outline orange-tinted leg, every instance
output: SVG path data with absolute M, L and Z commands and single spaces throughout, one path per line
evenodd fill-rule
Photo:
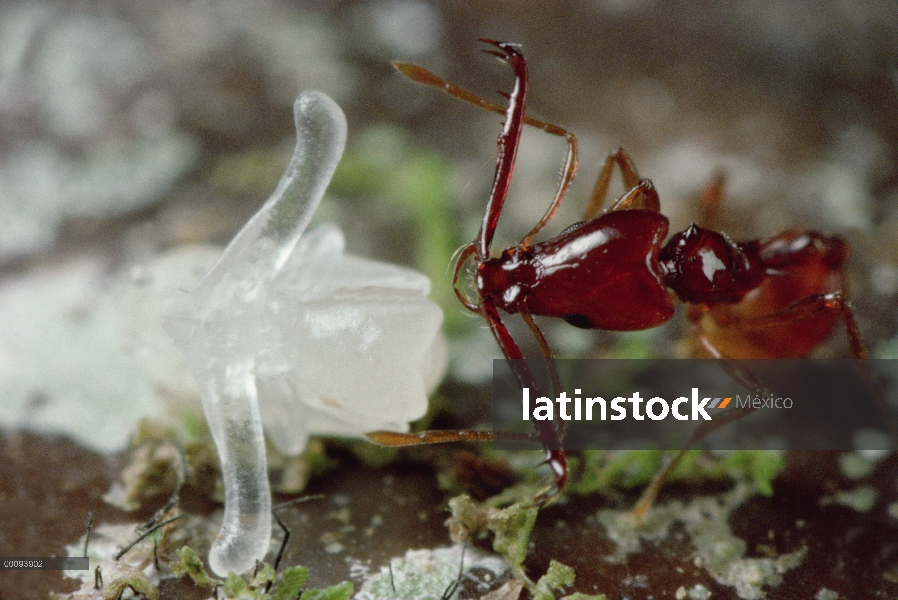
M 620 169 L 626 193 L 604 212 L 632 209 L 645 209 L 660 212 L 660 203 L 651 183 L 646 180 L 641 180 L 631 159 L 622 147 L 607 157 L 601 171 L 592 195 L 583 216 L 584 221 L 591 220 L 603 212 L 603 206 L 606 200 L 611 179 L 615 164 Z M 640 184 L 651 189 L 650 193 L 637 191 Z
M 578 144 L 574 134 L 556 125 L 525 116 L 522 121 L 526 125 L 538 128 L 552 135 L 563 137 L 567 141 L 568 149 L 562 169 L 562 176 L 557 193 L 545 214 L 536 225 L 521 241 L 519 245 L 526 248 L 531 244 L 533 239 L 555 214 L 564 198 L 570 185 L 576 174 L 578 166 Z M 394 67 L 404 76 L 418 83 L 439 89 L 451 96 L 489 111 L 504 115 L 506 114 L 506 107 L 485 99 L 466 89 L 448 82 L 424 68 L 410 63 L 394 62 Z

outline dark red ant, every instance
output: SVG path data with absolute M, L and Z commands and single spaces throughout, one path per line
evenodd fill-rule
M 552 354 L 532 315 L 560 318 L 579 328 L 630 331 L 648 329 L 670 320 L 674 313 L 675 297 L 689 305 L 689 315 L 701 353 L 716 358 L 799 358 L 816 349 L 831 333 L 840 319 L 845 323 L 854 357 L 866 357 L 853 314 L 843 295 L 847 243 L 841 238 L 812 231 L 788 231 L 764 240 L 734 242 L 721 233 L 693 225 L 664 242 L 670 223 L 660 212 L 659 198 L 650 180 L 640 178 L 631 160 L 621 148 L 607 158 L 582 221 L 573 225 L 554 238 L 533 245 L 532 240 L 555 214 L 575 175 L 578 166 L 576 137 L 562 128 L 524 115 L 528 82 L 525 58 L 517 45 L 484 39 L 492 48 L 483 50 L 510 64 L 516 79 L 506 107 L 501 107 L 412 64 L 395 63 L 397 70 L 416 82 L 441 89 L 452 96 L 507 117 L 498 142 L 498 157 L 493 185 L 478 238 L 461 250 L 455 269 L 456 294 L 467 308 L 483 315 L 508 360 L 525 358 L 499 316 L 501 311 L 522 316 L 551 364 Z M 542 219 L 517 245 L 503 250 L 497 258 L 490 255 L 492 240 L 506 198 L 524 124 L 567 139 L 568 151 L 558 192 Z M 543 445 L 555 477 L 555 488 L 537 501 L 548 501 L 563 487 L 567 476 L 566 457 L 561 445 L 563 426 L 535 420 L 536 436 Z M 393 445 L 496 439 L 503 434 L 479 431 L 431 431 L 415 434 L 377 432 L 368 435 L 376 442 Z M 602 213 L 614 166 L 618 165 L 627 191 Z M 458 288 L 460 273 L 473 258 L 475 299 L 467 298 Z M 707 219 L 721 200 L 722 179 L 718 179 L 704 194 Z M 646 492 L 636 512 L 646 512 L 670 467 L 666 468 Z M 521 387 L 539 387 L 525 365 L 514 369 Z M 758 383 L 736 372 L 735 377 L 758 390 Z

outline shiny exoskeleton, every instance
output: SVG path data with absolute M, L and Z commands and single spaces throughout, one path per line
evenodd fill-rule
M 571 227 L 554 239 L 530 246 L 506 248 L 499 257 L 483 259 L 478 266 L 476 284 L 478 295 L 504 312 L 559 317 L 578 328 L 630 331 L 652 328 L 672 318 L 675 307 L 668 288 L 682 301 L 693 305 L 690 315 L 710 342 L 722 355 L 741 358 L 788 358 L 806 355 L 829 336 L 843 310 L 837 298 L 826 298 L 827 294 L 838 294 L 844 285 L 842 268 L 848 251 L 843 239 L 813 231 L 789 231 L 761 241 L 733 242 L 723 234 L 693 225 L 674 235 L 662 246 L 668 231 L 668 219 L 656 211 L 641 210 L 616 210 Z M 814 318 L 796 318 L 777 323 L 780 335 L 772 338 L 765 330 L 769 320 L 800 300 L 808 304 Z M 751 323 L 759 315 L 766 319 L 759 323 Z
M 582 328 L 627 331 L 644 330 L 668 321 L 674 314 L 676 298 L 687 304 L 699 354 L 720 358 L 797 358 L 820 346 L 841 319 L 845 322 L 854 357 L 865 356 L 852 312 L 843 297 L 846 244 L 841 238 L 812 231 L 788 231 L 760 241 L 732 242 L 725 234 L 693 225 L 667 239 L 669 226 L 652 183 L 640 177 L 623 149 L 611 154 L 605 162 L 583 220 L 552 239 L 534 244 L 533 239 L 555 213 L 576 173 L 578 161 L 576 136 L 562 128 L 526 116 L 527 72 L 524 56 L 516 45 L 481 39 L 492 47 L 484 51 L 499 57 L 513 68 L 515 80 L 505 108 L 447 82 L 419 66 L 401 63 L 395 65 L 403 75 L 485 109 L 506 115 L 504 128 L 498 139 L 498 155 L 494 180 L 478 238 L 460 251 L 454 281 L 459 299 L 468 308 L 483 315 L 505 356 L 511 360 L 525 358 L 500 318 L 500 312 L 522 315 L 551 364 L 552 354 L 532 316 L 556 317 Z M 510 184 L 523 125 L 533 126 L 567 139 L 568 151 L 558 192 L 543 218 L 517 245 L 503 250 L 497 258 L 490 255 L 493 236 Z M 568 473 L 562 442 L 565 424 L 534 420 L 537 438 L 542 442 L 555 477 L 554 489 L 537 499 L 544 503 L 563 488 Z M 415 434 L 376 432 L 368 436 L 379 443 L 394 445 L 497 439 L 500 433 L 477 431 L 431 431 Z M 615 164 L 619 168 L 627 191 L 606 210 L 602 210 Z M 636 509 L 644 514 L 670 467 L 661 472 Z M 533 375 L 521 364 L 513 368 L 521 387 L 537 387 Z M 459 287 L 463 271 L 473 262 L 473 299 Z M 717 181 L 705 194 L 713 204 L 719 201 L 723 181 Z

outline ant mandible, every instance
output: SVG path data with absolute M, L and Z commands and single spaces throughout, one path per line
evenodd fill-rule
M 499 139 L 495 175 L 478 238 L 461 250 L 454 272 L 455 293 L 468 309 L 483 315 L 522 387 L 538 388 L 521 351 L 501 319 L 500 312 L 521 314 L 551 364 L 553 355 L 533 316 L 558 317 L 579 328 L 630 331 L 649 329 L 673 318 L 675 298 L 689 305 L 688 313 L 701 354 L 716 358 L 798 358 L 806 355 L 828 338 L 841 318 L 846 327 L 853 357 L 866 358 L 853 313 L 842 292 L 847 244 L 842 238 L 813 231 L 790 230 L 760 241 L 734 242 L 721 233 L 693 225 L 664 242 L 670 223 L 661 213 L 658 195 L 649 179 L 640 179 L 630 157 L 621 149 L 607 157 L 582 221 L 569 227 L 555 238 L 535 244 L 531 241 L 556 213 L 578 169 L 577 137 L 560 127 L 525 116 L 528 79 L 525 59 L 518 45 L 482 39 L 493 48 L 483 50 L 507 63 L 514 71 L 514 85 L 505 108 L 448 82 L 421 67 L 405 63 L 393 63 L 403 75 L 419 83 L 441 89 L 449 95 L 507 117 Z M 491 257 L 492 240 L 508 192 L 524 124 L 566 138 L 568 148 L 559 188 L 545 215 L 519 243 Z M 541 441 L 554 476 L 554 488 L 537 499 L 542 504 L 562 490 L 568 475 L 562 442 L 564 426 L 534 419 L 536 434 L 528 437 Z M 495 431 L 428 431 L 415 434 L 375 432 L 368 436 L 376 442 L 389 445 L 491 440 L 507 436 Z M 646 491 L 635 512 L 643 517 L 677 458 L 661 471 Z M 470 259 L 474 261 L 476 298 L 470 299 L 458 289 L 460 274 Z M 602 213 L 615 164 L 621 172 L 626 192 Z M 722 177 L 708 187 L 703 197 L 707 221 L 721 200 Z M 757 391 L 760 384 L 736 372 L 734 376 Z M 706 430 L 695 434 L 690 444 L 710 432 Z

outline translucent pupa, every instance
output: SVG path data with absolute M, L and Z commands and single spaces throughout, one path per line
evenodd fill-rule
M 446 355 L 440 331 L 442 311 L 427 298 L 431 281 L 413 270 L 345 254 L 343 234 L 333 225 L 304 232 L 330 181 L 346 143 L 346 120 L 341 110 L 328 96 L 315 91 L 301 94 L 294 105 L 298 145 L 284 175 L 271 197 L 240 231 L 200 281 L 171 311 L 165 327 L 186 355 L 188 365 L 198 385 L 204 411 L 220 455 L 225 489 L 225 512 L 222 527 L 210 550 L 209 565 L 216 574 L 247 571 L 268 552 L 271 535 L 271 503 L 262 426 L 281 453 L 297 454 L 305 448 L 309 435 L 359 435 L 377 427 L 407 431 L 409 421 L 422 417 L 427 407 L 427 395 L 442 375 Z

